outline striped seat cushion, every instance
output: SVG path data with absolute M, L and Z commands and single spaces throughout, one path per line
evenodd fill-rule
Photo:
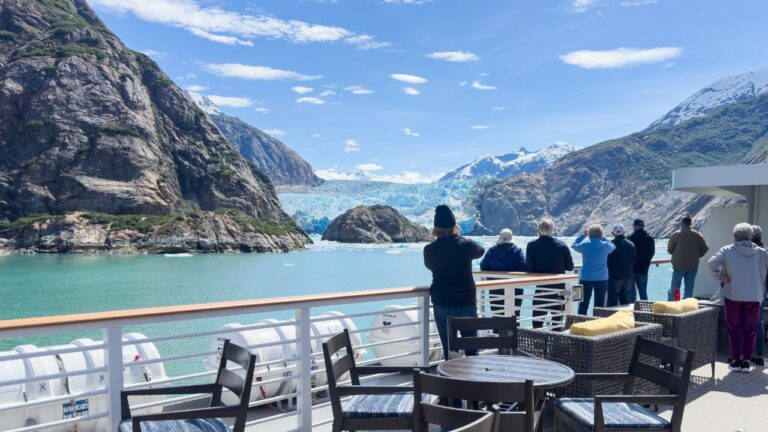
M 228 426 L 219 419 L 195 419 L 193 420 L 177 420 L 149 421 L 140 423 L 141 428 L 141 432 L 229 432 Z M 118 432 L 133 432 L 132 423 L 129 419 L 120 423 Z
M 670 426 L 670 422 L 637 404 L 619 403 L 603 403 L 603 410 L 605 425 L 607 429 L 616 428 L 635 428 L 639 429 L 648 428 L 662 428 Z M 556 408 L 563 412 L 568 416 L 580 424 L 590 429 L 594 426 L 594 400 L 590 398 L 562 398 L 556 400 Z
M 393 417 L 407 417 L 412 415 L 414 397 L 412 393 L 397 393 L 393 394 L 357 395 L 351 397 L 344 405 L 342 409 L 344 417 L 349 418 Z M 429 395 L 422 395 L 422 398 L 425 403 L 430 401 Z

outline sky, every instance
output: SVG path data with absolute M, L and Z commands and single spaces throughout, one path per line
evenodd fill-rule
M 371 178 L 408 182 L 427 182 L 482 155 L 509 153 L 523 147 L 537 151 L 561 140 L 582 147 L 640 131 L 693 93 L 719 78 L 768 66 L 768 31 L 764 20 L 768 13 L 768 1 L 754 0 L 731 2 L 708 0 L 142 0 L 88 0 L 103 20 L 130 48 L 149 54 L 181 88 L 209 96 L 227 114 L 236 116 L 282 140 L 324 174 L 364 172 Z

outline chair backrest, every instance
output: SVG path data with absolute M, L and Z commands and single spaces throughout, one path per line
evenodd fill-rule
M 650 340 L 639 336 L 636 341 L 628 373 L 635 379 L 645 379 L 667 390 L 671 396 L 676 394 L 678 401 L 674 407 L 671 422 L 679 427 L 682 421 L 682 416 L 685 405 L 694 356 L 694 351 L 680 349 L 663 343 Z M 642 360 L 649 358 L 656 359 L 650 364 Z
M 220 363 L 215 383 L 216 385 L 211 401 L 211 406 L 219 406 L 223 405 L 221 398 L 223 389 L 226 388 L 239 398 L 239 411 L 233 430 L 244 430 L 248 407 L 250 401 L 256 357 L 244 348 L 230 342 L 230 339 L 225 339 L 222 350 Z M 239 371 L 233 371 L 227 367 L 230 362 L 234 363 L 242 369 L 243 376 L 241 376 Z
M 356 366 L 355 359 L 348 330 L 344 329 L 342 332 L 332 337 L 322 344 L 330 400 L 335 415 L 341 415 L 341 401 L 336 389 L 340 378 L 349 371 L 350 377 L 353 385 L 359 385 L 360 383 L 358 374 L 354 370 Z
M 458 411 L 467 411 L 453 408 L 422 403 L 424 394 L 440 397 L 458 399 L 467 401 L 467 406 L 471 406 L 473 402 L 485 402 L 490 404 L 518 402 L 524 404 L 525 409 L 521 411 L 507 412 L 500 413 L 498 419 L 500 430 L 512 430 L 526 432 L 532 432 L 534 428 L 534 411 L 535 401 L 533 380 L 528 380 L 521 382 L 484 382 L 460 380 L 426 373 L 419 370 L 414 370 L 414 400 L 418 402 L 414 404 L 414 420 L 416 425 L 422 428 L 427 424 L 431 423 L 449 427 L 458 427 L 458 424 L 443 424 L 439 422 L 443 415 L 450 417 L 455 414 L 459 416 Z M 461 418 L 466 421 L 466 416 Z
M 497 349 L 500 354 L 509 354 L 518 348 L 517 327 L 517 321 L 515 317 L 492 317 L 484 318 L 462 317 L 449 317 L 447 326 L 449 336 L 448 345 L 450 351 L 468 350 Z M 459 332 L 493 331 L 493 334 L 481 336 L 471 336 L 459 337 Z

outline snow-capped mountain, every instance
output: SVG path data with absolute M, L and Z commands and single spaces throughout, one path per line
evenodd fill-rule
M 654 130 L 676 125 L 692 118 L 702 116 L 713 109 L 723 105 L 741 101 L 768 92 L 768 68 L 758 70 L 724 78 L 716 81 L 693 95 L 662 117 L 653 122 L 647 130 Z
M 197 105 L 199 107 L 209 115 L 223 115 L 223 113 L 216 104 L 212 101 L 206 96 L 199 93 L 188 91 L 187 93 L 189 96 Z
M 540 151 L 532 152 L 523 147 L 519 151 L 498 156 L 486 155 L 474 161 L 444 175 L 439 181 L 472 180 L 478 180 L 491 178 L 496 179 L 501 179 L 524 173 L 536 173 L 542 171 L 567 154 L 576 150 L 575 146 L 565 142 L 558 142 Z

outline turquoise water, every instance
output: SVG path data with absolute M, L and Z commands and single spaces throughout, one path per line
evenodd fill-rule
M 421 253 L 423 245 L 368 246 L 347 245 L 319 241 L 305 251 L 281 254 L 194 255 L 189 257 L 92 255 L 54 255 L 0 256 L 0 319 L 46 316 L 87 312 L 272 297 L 430 284 L 430 273 L 424 268 Z M 264 318 L 292 318 L 292 311 L 285 312 L 138 326 L 127 330 L 144 332 L 149 337 L 215 329 L 219 325 L 230 322 L 251 323 Z M 23 342 L 44 346 L 68 342 L 78 337 L 101 339 L 100 332 L 96 331 L 76 334 L 53 334 L 14 340 L 0 340 L 0 351 L 10 349 Z M 163 355 L 208 350 L 207 338 L 192 339 L 157 343 Z M 668 265 L 650 269 L 649 293 L 652 299 L 664 299 L 672 271 Z M 380 302 L 312 310 L 314 316 L 328 309 L 349 312 L 377 309 L 392 302 Z M 200 363 L 178 362 L 167 367 L 171 373 L 194 370 Z M 359 326 L 369 327 L 370 317 L 355 320 Z M 489 237 L 477 239 L 489 246 L 495 239 Z M 530 239 L 518 238 L 517 243 L 523 246 Z M 658 241 L 661 258 L 665 243 Z

